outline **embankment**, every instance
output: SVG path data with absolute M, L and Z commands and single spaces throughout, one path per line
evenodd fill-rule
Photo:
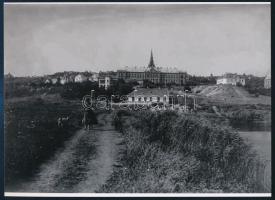
M 258 172 L 262 164 L 257 158 L 256 153 L 252 151 L 251 147 L 247 145 L 237 132 L 227 127 L 218 124 L 202 116 L 193 114 L 179 115 L 171 111 L 157 112 L 143 111 L 137 112 L 119 111 L 114 114 L 114 124 L 117 129 L 122 131 L 125 141 L 126 149 L 122 160 L 123 166 L 113 174 L 113 176 L 104 187 L 102 187 L 101 192 L 148 192 L 152 193 L 167 192 L 253 192 L 270 192 L 260 185 L 258 179 L 259 179 Z

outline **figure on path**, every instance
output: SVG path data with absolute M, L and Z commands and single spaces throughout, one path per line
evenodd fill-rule
M 95 125 L 97 122 L 96 115 L 92 109 L 85 109 L 84 111 L 84 115 L 82 120 L 82 124 L 83 124 L 85 129 L 88 130 L 92 129 L 94 123 Z

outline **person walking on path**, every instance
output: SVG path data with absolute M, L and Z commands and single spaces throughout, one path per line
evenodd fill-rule
M 89 130 L 91 129 L 89 128 L 92 128 L 94 124 L 97 124 L 97 120 L 95 112 L 91 109 L 86 109 L 85 108 L 83 117 L 82 122 L 83 126 L 84 124 L 84 129 Z

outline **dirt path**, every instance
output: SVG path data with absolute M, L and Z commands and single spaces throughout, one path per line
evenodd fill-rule
M 236 93 L 237 93 L 239 97 L 243 99 L 245 102 L 247 100 L 249 95 L 248 92 L 243 89 L 244 88 L 240 89 L 239 87 L 232 87 Z
M 110 114 L 101 114 L 99 117 L 99 124 L 92 131 L 79 130 L 70 141 L 67 141 L 63 150 L 57 152 L 53 159 L 41 166 L 41 167 L 35 178 L 28 183 L 24 183 L 20 190 L 22 192 L 80 192 L 96 192 L 107 180 L 113 171 L 113 166 L 117 164 L 117 160 L 120 154 L 122 139 L 119 133 L 114 130 L 111 124 Z

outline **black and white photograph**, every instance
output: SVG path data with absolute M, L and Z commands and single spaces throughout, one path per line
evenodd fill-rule
M 117 3 L 112 2 L 68 3 L 4 3 L 4 151 L 4 176 L 5 196 L 120 196 L 254 196 L 271 197 L 271 6 L 269 2 L 261 3 L 197 3 L 169 2 Z

